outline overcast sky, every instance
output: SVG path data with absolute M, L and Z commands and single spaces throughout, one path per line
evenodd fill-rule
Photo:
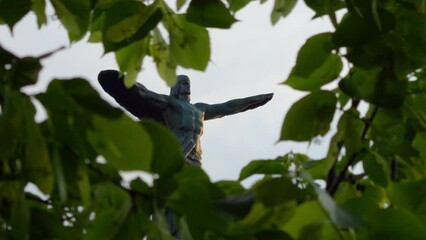
M 320 139 L 324 144 L 313 143 L 309 145 L 291 142 L 277 142 L 285 114 L 292 104 L 306 94 L 279 84 L 284 81 L 294 64 L 298 51 L 307 38 L 317 33 L 329 31 L 331 27 L 327 18 L 312 21 L 313 12 L 304 5 L 300 0 L 295 9 L 287 18 L 280 20 L 276 26 L 271 26 L 270 17 L 273 0 L 261 5 L 257 2 L 253 2 L 235 15 L 238 21 L 228 30 L 209 29 L 212 51 L 210 64 L 204 73 L 180 68 L 177 73 L 188 75 L 192 82 L 192 102 L 218 103 L 237 98 L 271 92 L 275 94 L 271 102 L 257 109 L 231 116 L 205 122 L 202 139 L 203 157 L 203 167 L 212 180 L 237 179 L 240 171 L 249 161 L 257 159 L 271 159 L 291 151 L 306 153 L 317 159 L 323 157 L 327 149 L 326 138 Z M 6 26 L 0 26 L 0 45 L 19 56 L 36 56 L 65 45 L 66 49 L 43 61 L 43 67 L 38 85 L 24 89 L 29 93 L 44 92 L 51 79 L 59 78 L 84 77 L 98 90 L 102 97 L 113 105 L 117 105 L 112 98 L 102 91 L 96 80 L 98 72 L 104 69 L 118 69 L 113 54 L 103 55 L 102 44 L 90 44 L 83 40 L 70 46 L 66 32 L 59 21 L 51 21 L 47 27 L 37 29 L 35 17 L 31 14 L 15 26 L 13 35 Z M 170 90 L 158 75 L 152 59 L 147 57 L 144 62 L 142 71 L 137 80 L 150 89 L 159 93 L 168 94 Z M 39 120 L 46 117 L 42 110 L 36 115 Z

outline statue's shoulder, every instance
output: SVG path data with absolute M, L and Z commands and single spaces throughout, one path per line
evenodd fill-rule
M 201 111 L 205 112 L 207 108 L 209 105 L 205 103 L 199 103 L 201 102 L 193 104 L 195 107 Z

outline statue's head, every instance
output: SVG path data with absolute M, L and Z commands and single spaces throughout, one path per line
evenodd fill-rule
M 171 87 L 170 96 L 171 96 L 178 99 L 184 99 L 189 101 L 190 99 L 190 92 L 191 94 L 190 87 L 190 80 L 188 76 L 184 75 L 178 75 L 177 78 L 176 83 Z

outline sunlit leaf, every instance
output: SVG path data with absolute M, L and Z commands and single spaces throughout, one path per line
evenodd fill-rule
M 185 17 L 182 15 L 178 15 L 180 16 L 175 16 L 173 23 L 176 23 L 176 25 L 170 23 L 168 28 L 170 35 L 170 49 L 171 57 L 181 66 L 187 68 L 192 68 L 198 70 L 204 71 L 205 70 L 210 59 L 210 42 L 209 35 L 206 29 L 195 24 L 186 21 Z
M 160 31 L 158 29 L 154 29 L 153 35 L 152 42 L 150 46 L 150 53 L 156 62 L 157 70 L 162 79 L 166 81 L 167 85 L 171 86 L 175 83 L 176 79 L 176 66 L 177 68 L 176 62 L 171 56 L 171 51 L 169 47 L 162 36 Z
M 285 83 L 295 89 L 299 90 L 310 91 L 318 89 L 322 86 L 336 79 L 341 71 L 343 66 L 342 62 L 339 56 L 331 53 L 334 47 L 334 45 L 331 40 L 331 33 L 322 33 L 309 38 L 299 51 L 296 63 Z
M 317 91 L 308 95 L 297 102 L 292 106 L 286 115 L 282 129 L 280 140 L 308 141 L 318 135 L 323 135 L 327 133 L 334 115 L 337 99 L 333 93 L 326 91 Z
M 141 69 L 142 63 L 144 58 L 147 54 L 149 46 L 149 37 L 139 41 L 136 41 L 129 45 L 115 52 L 115 56 L 121 72 L 125 74 L 125 79 L 124 81 L 126 86 L 129 87 L 133 85 L 136 81 L 137 76 Z
M 188 8 L 186 17 L 188 21 L 192 22 L 201 26 L 207 27 L 220 28 L 229 28 L 236 20 L 230 13 L 222 1 L 218 0 L 211 0 L 207 1 L 199 0 L 192 0 Z

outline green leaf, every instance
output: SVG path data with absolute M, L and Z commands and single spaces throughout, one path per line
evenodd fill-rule
M 364 157 L 362 161 L 363 161 L 363 165 L 364 169 L 368 176 L 370 178 L 377 184 L 381 186 L 386 188 L 390 179 L 389 178 L 390 174 L 389 167 L 386 163 L 382 156 L 375 152 L 369 152 Z
M 34 118 L 35 112 L 35 108 L 29 100 L 30 99 L 22 99 L 21 106 L 25 114 L 25 126 L 27 134 L 25 149 L 24 170 L 27 176 L 28 180 L 36 184 L 43 193 L 48 194 L 52 191 L 54 183 L 54 179 L 52 167 L 50 162 L 50 158 L 45 139 L 41 133 L 39 126 L 35 123 Z
M 361 99 L 386 108 L 394 108 L 402 105 L 406 95 L 407 83 L 405 79 L 398 79 L 392 70 L 376 68 L 365 69 L 354 67 L 348 75 L 343 80 L 339 82 L 339 88 L 345 93 L 354 98 Z
M 153 146 L 149 136 L 145 129 L 139 124 L 128 117 L 124 116 L 118 119 L 107 119 L 97 116 L 93 116 L 93 129 L 88 136 L 90 142 L 95 149 L 106 158 L 107 162 L 119 170 L 141 170 L 150 172 L 153 152 Z
M 246 6 L 247 4 L 251 2 L 251 0 L 227 0 L 227 1 L 229 5 L 229 9 L 235 13 L 236 12 L 240 10 Z
M 245 217 L 250 211 L 255 199 L 255 197 L 253 193 L 246 193 L 242 194 L 229 196 L 216 202 L 216 204 L 215 204 L 220 210 L 229 214 L 236 217 L 241 218 Z
M 98 203 L 97 207 L 98 207 L 94 220 L 87 229 L 86 239 L 118 239 L 121 227 L 126 223 L 126 220 L 131 212 L 132 202 L 129 196 L 120 188 L 109 183 L 98 185 L 95 194 L 95 198 Z
M 330 124 L 333 118 L 337 101 L 336 97 L 332 92 L 326 91 L 316 91 L 306 96 L 294 104 L 290 109 L 286 115 L 282 129 L 280 140 L 308 141 L 319 135 L 323 136 L 327 133 L 330 127 Z
M 303 227 L 313 223 L 322 223 L 327 221 L 328 219 L 326 214 L 317 200 L 310 200 L 312 201 L 307 201 L 301 204 L 295 209 L 293 214 L 287 223 L 283 226 L 283 230 L 289 234 L 294 239 L 298 239 L 299 235 L 302 231 Z
M 10 70 L 6 72 L 5 80 L 11 83 L 12 88 L 17 90 L 24 86 L 25 86 L 37 83 L 39 72 L 41 71 L 42 67 L 38 58 L 28 57 L 24 57 L 26 58 L 15 59 Z
M 424 215 L 426 214 L 426 180 L 419 180 L 421 181 L 405 182 L 399 182 L 401 183 L 392 182 L 389 184 L 388 193 L 389 199 L 392 205 L 399 207 L 398 208 L 407 210 L 415 214 L 419 214 Z
M 258 183 L 254 186 L 252 190 L 255 191 L 256 199 L 260 201 L 267 207 L 271 207 L 279 205 L 284 204 L 289 201 L 294 201 L 299 202 L 303 200 L 306 196 L 305 192 L 296 186 L 290 179 L 285 177 L 275 178 L 265 180 Z
M 345 210 L 338 205 L 336 203 L 332 197 L 327 193 L 314 184 L 312 184 L 317 195 L 318 195 L 318 199 L 322 207 L 326 212 L 331 221 L 338 226 L 345 228 L 358 228 L 364 225 L 363 221 L 358 217 Z
M 337 0 L 304 0 L 305 4 L 314 11 L 315 11 L 315 15 L 314 18 L 317 18 L 326 15 L 330 13 L 333 13 L 338 10 L 345 7 L 345 5 L 343 1 Z
M 185 4 L 187 0 L 177 0 L 176 2 L 176 6 L 177 10 L 180 10 Z
M 285 83 L 293 88 L 298 90 L 309 91 L 317 90 L 322 86 L 336 79 L 341 71 L 343 66 L 342 62 L 339 56 L 331 53 L 335 47 L 331 40 L 331 33 L 322 33 L 309 38 L 299 51 L 296 63 Z
M 338 138 L 342 140 L 344 145 L 347 152 L 346 156 L 350 156 L 365 147 L 361 139 L 361 135 L 363 130 L 364 124 L 361 120 L 359 116 L 359 112 L 353 109 L 349 109 L 348 111 L 344 112 L 339 121 L 338 126 Z
M 369 226 L 368 231 L 365 231 L 363 235 L 363 239 L 416 239 L 421 240 L 426 234 L 425 226 L 424 221 L 410 213 L 400 210 L 392 208 L 388 208 L 377 211 L 371 214 L 368 219 Z
M 426 147 L 425 149 L 426 143 L 426 132 L 418 132 L 415 137 L 413 141 L 413 147 L 419 152 L 421 157 L 424 158 L 426 158 Z
M 230 28 L 231 25 L 237 21 L 230 13 L 222 1 L 218 0 L 211 0 L 207 1 L 201 0 L 192 0 L 188 8 L 186 17 L 188 21 L 205 27 L 222 28 L 227 29 L 225 28 Z
M 132 43 L 143 39 L 147 37 L 151 30 L 155 28 L 162 18 L 163 16 L 156 2 L 146 7 L 141 1 L 126 0 L 118 1 L 113 5 L 105 10 L 105 16 L 102 28 L 102 39 L 104 46 L 106 52 L 115 51 Z M 120 8 L 120 12 L 116 10 Z
M 79 189 L 82 204 L 86 207 L 90 207 L 89 206 L 91 202 L 91 185 L 89 179 L 88 171 L 86 165 L 80 164 L 78 165 L 76 176 L 78 189 Z
M 337 46 L 346 46 L 350 47 L 361 46 L 368 43 L 373 41 L 379 38 L 380 33 L 374 22 L 372 18 L 363 17 L 356 13 L 348 12 L 344 17 L 333 35 L 333 40 Z
M 47 19 L 45 11 L 46 7 L 46 1 L 44 0 L 31 0 L 32 4 L 32 9 L 35 14 L 36 14 L 37 18 L 38 27 L 41 28 L 41 26 L 46 24 L 47 23 Z
M 182 169 L 184 165 L 184 159 L 181 150 L 181 146 L 179 142 L 172 132 L 162 125 L 158 123 L 151 121 L 143 121 L 142 125 L 149 135 L 151 141 L 153 145 L 153 155 L 151 165 L 152 172 L 156 173 L 160 175 L 160 177 L 168 177 L 174 174 Z
M 125 74 L 125 78 L 124 82 L 127 87 L 131 87 L 136 81 L 137 76 L 141 69 L 142 63 L 144 58 L 147 54 L 149 46 L 149 37 L 139 41 L 136 41 L 129 45 L 115 52 L 115 56 L 121 72 Z
M 239 177 L 239 181 L 242 181 L 247 178 L 255 174 L 281 174 L 281 175 L 288 172 L 286 167 L 288 167 L 284 165 L 285 158 L 284 157 L 280 157 L 274 160 L 256 160 L 252 161 L 246 166 L 241 170 Z
M 168 86 L 173 86 L 176 80 L 176 64 L 175 60 L 171 56 L 171 51 L 161 34 L 161 32 L 156 28 L 153 32 L 152 42 L 150 46 L 150 53 L 156 63 L 158 73 L 166 82 Z
M 275 0 L 274 6 L 272 11 L 271 14 L 271 19 L 272 25 L 274 25 L 278 22 L 281 17 L 285 17 L 292 11 L 295 6 L 297 2 L 297 0 Z
M 181 66 L 187 68 L 192 68 L 197 70 L 204 71 L 206 68 L 210 59 L 210 41 L 208 31 L 204 28 L 192 23 L 186 21 L 185 17 L 182 15 L 178 15 L 173 17 L 175 25 L 170 23 L 168 29 L 170 36 L 170 53 L 172 58 Z
M 29 0 L 15 0 L 11 1 L 0 1 L 0 22 L 5 22 L 9 27 L 12 30 L 16 23 L 18 22 L 30 11 L 31 7 L 31 1 Z
M 77 41 L 84 37 L 88 29 L 91 7 L 91 0 L 52 0 L 51 2 L 55 10 L 57 15 L 67 30 L 71 41 Z
M 199 227 L 203 229 L 208 229 L 220 233 L 224 233 L 227 223 L 224 217 L 214 206 L 215 201 L 220 199 L 224 196 L 218 187 L 211 183 L 207 175 L 199 167 L 191 166 L 187 166 L 182 171 L 177 174 L 178 188 L 168 199 L 168 205 L 172 210 L 185 215 L 189 226 Z
M 21 99 L 17 92 L 10 91 L 6 91 L 4 95 L 4 99 L 1 106 L 2 108 L 2 112 L 0 115 L 0 160 L 4 160 L 9 159 L 14 157 L 18 150 L 18 146 L 20 146 L 22 139 L 25 139 L 25 131 L 23 127 L 25 119 L 23 114 L 18 104 L 17 100 Z

